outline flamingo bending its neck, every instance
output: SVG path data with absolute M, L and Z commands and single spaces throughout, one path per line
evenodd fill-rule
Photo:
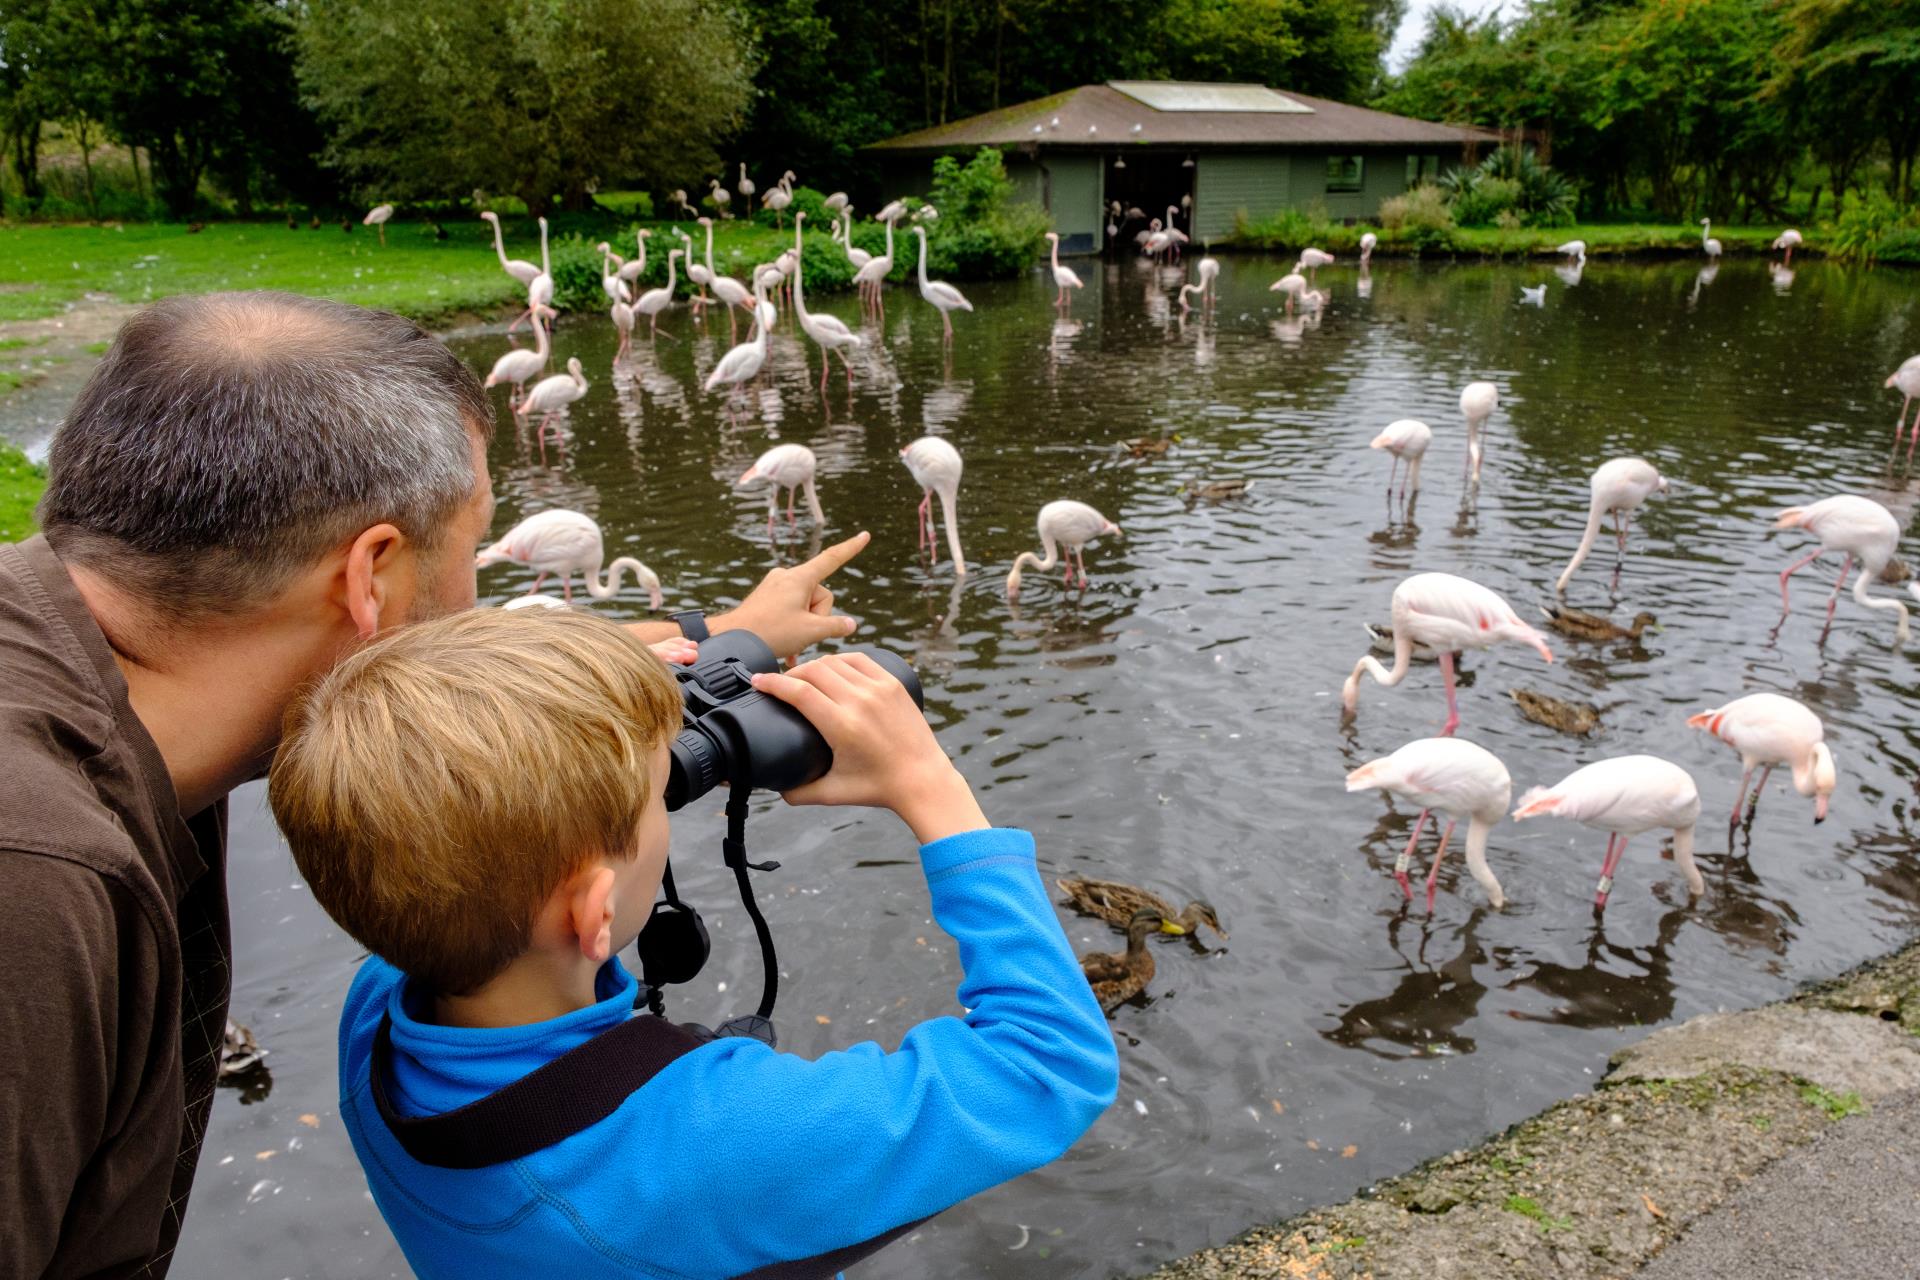
M 744 486 L 763 480 L 768 484 L 768 533 L 772 537 L 779 496 L 783 489 L 788 493 L 787 513 L 790 527 L 797 527 L 794 510 L 795 495 L 803 489 L 816 528 L 824 528 L 825 521 L 816 486 L 817 457 L 810 448 L 798 444 L 783 444 L 766 451 L 742 475 L 735 485 Z
M 1897 451 L 1900 441 L 1907 409 L 1920 394 L 1920 354 L 1907 358 L 1883 384 L 1888 389 L 1898 388 L 1903 394 L 1903 405 L 1896 419 L 1894 447 Z M 1920 442 L 1920 411 L 1917 411 L 1912 425 L 1912 438 L 1909 443 L 1907 460 L 1911 464 L 1915 444 Z
M 1506 905 L 1502 888 L 1485 860 L 1489 830 L 1503 818 L 1512 795 L 1509 771 L 1496 756 L 1478 745 L 1457 738 L 1439 737 L 1412 741 L 1390 755 L 1370 761 L 1346 775 L 1346 789 L 1349 793 L 1370 789 L 1386 791 L 1421 806 L 1412 834 L 1396 863 L 1395 877 L 1409 901 L 1413 896 L 1409 878 L 1411 858 L 1430 812 L 1437 809 L 1448 817 L 1427 878 L 1427 911 L 1433 911 L 1438 873 L 1457 820 L 1464 816 L 1469 820 L 1465 857 L 1470 873 L 1487 893 L 1490 906 L 1497 911 Z
M 1604 911 L 1614 882 L 1614 877 L 1630 837 L 1658 829 L 1672 829 L 1674 860 L 1684 874 L 1691 894 L 1698 898 L 1706 887 L 1693 858 L 1695 827 L 1700 811 L 1700 797 L 1691 775 L 1677 765 L 1651 755 L 1631 755 L 1599 761 L 1575 771 L 1550 788 L 1536 787 L 1526 793 L 1512 815 L 1518 821 L 1549 814 L 1568 818 L 1611 834 L 1596 892 L 1595 911 Z
M 1864 497 L 1843 494 L 1781 513 L 1776 522 L 1775 528 L 1804 528 L 1820 540 L 1821 546 L 1780 573 L 1784 620 L 1790 610 L 1787 578 L 1828 551 L 1839 551 L 1846 557 L 1828 603 L 1825 627 L 1830 628 L 1841 589 L 1856 557 L 1862 566 L 1853 588 L 1853 596 L 1863 606 L 1878 610 L 1893 610 L 1897 616 L 1897 644 L 1904 644 L 1909 636 L 1909 614 L 1902 601 L 1872 597 L 1866 592 L 1869 580 L 1878 576 L 1896 549 L 1900 530 L 1898 522 L 1884 506 Z M 1920 587 L 1910 584 L 1920 598 Z
M 1044 505 L 1038 515 L 1036 525 L 1045 554 L 1043 558 L 1027 551 L 1019 554 L 1006 581 L 1006 591 L 1010 599 L 1017 598 L 1021 586 L 1023 566 L 1029 565 L 1045 573 L 1064 560 L 1066 565 L 1065 582 L 1070 588 L 1073 582 L 1074 562 L 1078 559 L 1081 585 L 1085 589 L 1089 582 L 1084 563 L 1084 545 L 1105 533 L 1124 537 L 1122 529 L 1088 504 L 1072 500 L 1058 500 Z
M 961 456 L 952 444 L 938 437 L 927 436 L 916 440 L 901 450 L 901 458 L 915 481 L 923 490 L 923 498 L 918 508 L 917 523 L 919 542 L 937 561 L 931 504 L 936 492 L 940 498 L 948 545 L 958 576 L 967 572 L 957 527 L 957 491 L 963 468 Z
M 1642 459 L 1629 457 L 1610 460 L 1592 473 L 1589 515 L 1582 538 L 1571 561 L 1556 582 L 1556 595 L 1564 595 L 1568 581 L 1592 549 L 1605 515 L 1614 514 L 1619 553 L 1623 562 L 1631 513 L 1638 508 L 1655 492 L 1666 493 L 1667 483 L 1654 467 Z M 1621 567 L 1617 563 L 1613 581 L 1617 589 Z
M 1402 480 L 1400 496 L 1405 497 L 1409 491 L 1417 494 L 1419 490 L 1419 474 L 1422 461 L 1432 439 L 1432 431 L 1426 424 L 1417 420 L 1403 419 L 1390 423 L 1370 443 L 1370 448 L 1387 450 L 1393 458 L 1388 485 L 1388 494 L 1392 496 L 1394 475 L 1403 460 L 1407 463 L 1407 471 Z
M 540 373 L 546 366 L 550 352 L 548 331 L 542 319 L 554 319 L 558 315 L 552 308 L 542 307 L 536 311 L 533 321 L 536 343 L 534 350 L 514 349 L 504 354 L 496 361 L 483 385 L 487 389 L 502 383 L 510 384 L 509 407 L 517 411 L 519 399 L 524 392 L 526 382 Z
M 1730 745 L 1742 756 L 1743 772 L 1728 826 L 1739 825 L 1749 781 L 1756 766 L 1763 769 L 1747 815 L 1750 821 L 1775 766 L 1784 764 L 1790 767 L 1794 788 L 1800 795 L 1815 797 L 1814 823 L 1822 823 L 1828 814 L 1829 798 L 1838 783 L 1833 756 L 1824 741 L 1824 727 L 1816 714 L 1797 700 L 1767 691 L 1746 696 L 1689 718 L 1688 726 L 1703 729 Z
M 1466 470 L 1476 482 L 1479 478 L 1484 457 L 1484 425 L 1498 406 L 1498 388 L 1494 383 L 1481 381 L 1468 384 L 1460 395 L 1460 408 L 1468 428 L 1468 445 Z

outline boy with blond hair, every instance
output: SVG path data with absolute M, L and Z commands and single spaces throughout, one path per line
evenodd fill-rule
M 525 1155 L 464 1168 L 417 1161 L 395 1131 L 555 1077 L 613 1029 L 632 1030 L 638 985 L 615 957 L 645 926 L 667 859 L 667 744 L 680 726 L 680 691 L 662 662 L 627 631 L 582 612 L 475 611 L 393 632 L 345 660 L 291 708 L 270 784 L 274 811 L 321 906 L 373 953 L 355 979 L 340 1024 L 342 1113 L 382 1214 L 421 1276 L 826 1276 L 919 1220 L 1060 1155 L 1112 1101 L 1118 1080 L 1115 1047 L 1038 878 L 1031 835 L 991 827 L 904 687 L 864 654 L 835 655 L 753 683 L 808 717 L 833 750 L 830 772 L 786 796 L 791 804 L 865 804 L 894 811 L 919 841 L 935 920 L 958 941 L 965 1013 L 917 1025 L 891 1053 L 870 1042 L 808 1060 L 744 1036 L 697 1040 L 664 1023 L 685 1044 L 598 1121 Z

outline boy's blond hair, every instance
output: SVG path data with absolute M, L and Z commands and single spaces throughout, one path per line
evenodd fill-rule
M 681 696 L 665 664 L 626 629 L 578 610 L 476 610 L 399 629 L 348 657 L 291 705 L 269 783 L 272 808 L 303 875 L 328 914 L 360 943 L 436 991 L 461 995 L 479 987 L 527 949 L 535 916 L 552 891 L 595 856 L 631 857 L 640 818 L 655 794 L 649 755 L 680 726 Z

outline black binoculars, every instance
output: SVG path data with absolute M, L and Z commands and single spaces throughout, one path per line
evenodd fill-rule
M 697 663 L 673 669 L 682 687 L 684 728 L 670 745 L 671 765 L 665 795 L 666 809 L 676 811 L 721 784 L 743 782 L 753 788 L 784 792 L 820 778 L 832 767 L 832 751 L 818 730 L 796 709 L 751 687 L 752 674 L 779 672 L 778 658 L 759 636 L 735 629 L 702 640 Z M 924 707 L 923 691 L 911 666 L 896 654 L 872 646 L 852 650 L 867 654 L 904 685 L 918 705 Z

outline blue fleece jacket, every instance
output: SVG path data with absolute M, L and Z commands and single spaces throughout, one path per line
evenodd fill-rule
M 403 1114 L 438 1114 L 496 1090 L 630 1016 L 637 983 L 615 960 L 599 976 L 600 1003 L 550 1021 L 508 1028 L 457 1028 L 421 1021 L 426 1004 L 402 973 L 375 957 L 365 962 L 351 987 L 341 1023 L 342 1113 L 376 1202 L 415 1271 L 422 1277 L 731 1277 L 774 1262 L 810 1257 L 877 1236 L 1056 1159 L 1088 1128 L 1116 1096 L 1117 1056 L 1109 1029 L 1083 978 L 1039 878 L 1029 833 L 993 828 L 954 836 L 920 849 L 935 919 L 957 942 L 964 975 L 957 998 L 971 1012 L 916 1025 L 892 1053 L 869 1041 L 810 1061 L 745 1037 L 717 1039 L 674 1060 L 605 1121 L 527 1158 L 476 1170 L 436 1169 L 411 1160 L 384 1125 L 368 1091 L 371 1047 L 382 1013 L 391 1014 L 394 1055 L 389 1097 Z

